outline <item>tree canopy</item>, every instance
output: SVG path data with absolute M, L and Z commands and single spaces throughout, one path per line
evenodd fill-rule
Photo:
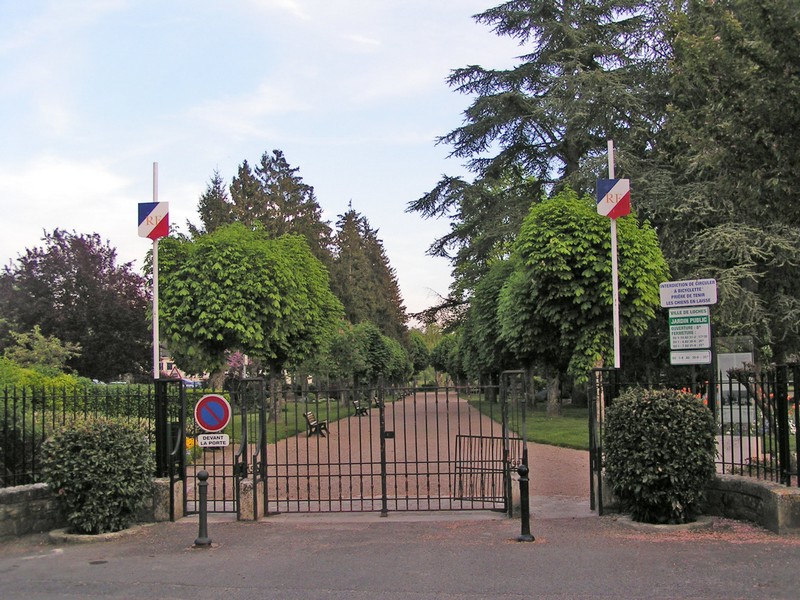
M 51 233 L 45 233 L 42 247 L 27 249 L 14 264 L 5 267 L 0 277 L 0 309 L 17 333 L 26 333 L 38 326 L 43 336 L 56 338 L 69 347 L 79 346 L 81 351 L 68 357 L 65 364 L 82 376 L 104 380 L 117 379 L 124 374 L 144 374 L 150 355 L 151 338 L 148 328 L 148 309 L 149 297 L 145 279 L 133 271 L 131 263 L 117 264 L 117 252 L 97 234 L 82 234 L 56 229 Z
M 303 237 L 287 235 L 274 239 L 262 232 L 249 229 L 238 222 L 193 239 L 165 238 L 160 255 L 161 309 L 166 340 L 173 357 L 189 371 L 215 370 L 223 365 L 226 351 L 242 351 L 274 369 L 305 360 L 333 334 L 342 315 L 342 306 L 330 291 L 327 270 L 313 255 Z
M 523 224 L 512 255 L 513 270 L 503 286 L 497 311 L 501 338 L 524 366 L 539 365 L 553 378 L 567 372 L 581 380 L 591 368 L 609 359 L 613 347 L 612 320 L 611 240 L 609 219 L 598 214 L 594 201 L 567 188 L 556 196 L 532 207 Z M 633 215 L 617 218 L 620 316 L 621 333 L 631 335 L 642 334 L 659 306 L 659 284 L 668 279 L 669 271 L 660 249 L 655 231 L 647 224 L 639 224 Z

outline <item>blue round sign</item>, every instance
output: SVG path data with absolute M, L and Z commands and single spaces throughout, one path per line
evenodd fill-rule
M 213 433 L 221 431 L 227 427 L 231 419 L 231 408 L 229 403 L 224 397 L 214 394 L 209 394 L 202 397 L 197 403 L 194 410 L 194 415 L 196 423 L 203 429 L 208 432 Z

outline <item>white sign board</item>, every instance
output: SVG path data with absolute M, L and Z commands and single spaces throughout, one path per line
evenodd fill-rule
M 712 305 L 717 303 L 717 287 L 716 280 L 712 279 L 704 279 L 700 280 L 689 280 L 660 283 L 660 298 L 661 306 L 665 308 L 692 306 Z
M 711 364 L 711 350 L 686 350 L 684 351 L 671 351 L 670 356 L 670 363 L 673 365 L 684 365 L 707 364 Z
M 213 447 L 227 447 L 230 443 L 230 437 L 226 434 L 213 433 L 211 434 L 201 434 L 197 436 L 197 445 L 202 448 Z
M 705 306 L 699 307 L 673 308 L 669 309 L 669 320 L 670 348 L 674 350 L 697 349 L 707 349 L 711 347 L 710 307 Z

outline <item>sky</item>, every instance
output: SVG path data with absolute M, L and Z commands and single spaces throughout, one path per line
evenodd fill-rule
M 8 265 L 27 249 L 42 246 L 43 233 L 58 228 L 83 234 L 97 233 L 117 249 L 120 262 L 134 261 L 137 272 L 153 243 L 137 234 L 137 203 L 154 201 L 154 163 L 158 164 L 157 200 L 169 203 L 169 222 L 185 232 L 187 220 L 198 225 L 197 204 L 216 169 L 228 184 L 243 160 L 255 165 L 264 153 L 278 149 L 311 187 L 331 226 L 350 204 L 379 232 L 409 312 L 424 310 L 445 294 L 451 281 L 448 261 L 425 255 L 430 244 L 449 229 L 447 221 L 427 221 L 405 208 L 432 189 L 444 174 L 471 177 L 460 159 L 447 157 L 452 149 L 435 141 L 460 125 L 471 99 L 448 86 L 446 79 L 451 70 L 476 63 L 487 68 L 510 68 L 523 51 L 516 43 L 475 22 L 472 16 L 500 3 L 493 0 L 0 0 L 0 266 Z

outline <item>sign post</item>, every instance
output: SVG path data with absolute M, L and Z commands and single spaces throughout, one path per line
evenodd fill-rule
M 168 202 L 158 202 L 158 163 L 153 162 L 153 203 L 138 203 L 138 236 L 151 239 L 153 243 L 153 315 L 152 319 L 153 341 L 153 379 L 159 379 L 159 364 L 160 360 L 159 343 L 158 298 L 158 240 L 168 235 L 169 229 Z
M 608 140 L 608 157 L 609 179 L 600 179 L 597 183 L 597 213 L 611 218 L 611 243 L 612 277 L 613 334 L 614 358 L 614 368 L 620 368 L 620 327 L 619 304 L 618 260 L 616 219 L 630 213 L 630 179 L 615 179 L 614 152 L 613 140 Z

